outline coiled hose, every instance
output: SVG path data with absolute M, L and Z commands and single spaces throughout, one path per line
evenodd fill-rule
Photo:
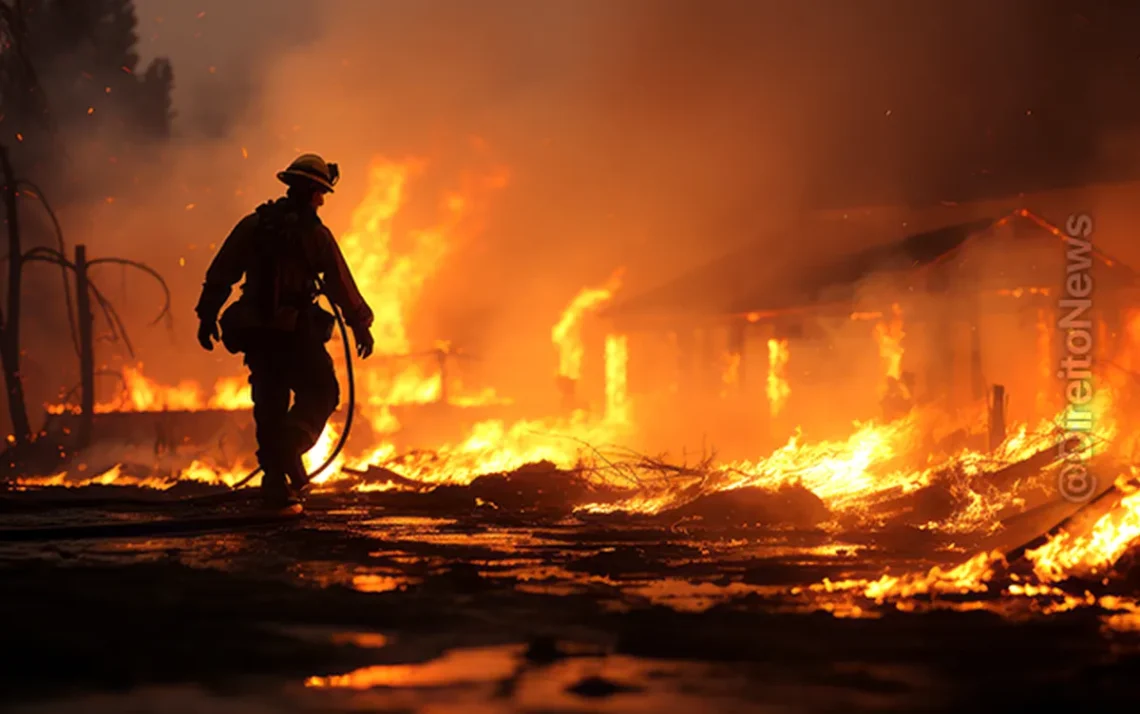
M 338 441 L 331 453 L 321 465 L 304 477 L 307 482 L 330 467 L 342 451 L 351 430 L 355 409 L 355 381 L 352 360 L 352 351 L 346 323 L 338 307 L 327 298 L 337 323 L 344 347 L 348 389 L 348 411 L 343 429 Z M 233 486 L 233 490 L 239 490 L 264 471 L 259 467 Z M 323 283 L 320 287 L 323 294 Z

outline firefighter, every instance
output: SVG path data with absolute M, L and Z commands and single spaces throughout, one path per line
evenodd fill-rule
M 259 464 L 263 471 L 261 490 L 267 505 L 281 506 L 296 502 L 297 496 L 308 482 L 301 456 L 313 447 L 339 402 L 339 386 L 327 347 L 336 319 L 316 304 L 319 290 L 341 311 L 354 336 L 357 356 L 363 359 L 371 354 L 374 343 L 370 330 L 374 315 L 359 291 L 335 239 L 316 213 L 339 179 L 338 167 L 313 154 L 304 154 L 276 176 L 288 189 L 283 197 L 263 204 L 236 225 L 209 266 L 196 311 L 199 318 L 198 341 L 209 352 L 219 340 L 231 353 L 242 353 L 250 375 Z M 241 296 L 218 318 L 234 286 L 244 275 Z

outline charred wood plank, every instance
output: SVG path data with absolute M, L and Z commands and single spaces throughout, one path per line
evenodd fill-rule
M 1053 444 L 1025 459 L 1005 467 L 993 473 L 990 477 L 990 481 L 993 486 L 1003 489 L 1012 486 L 1016 481 L 1034 476 L 1043 469 L 1061 459 L 1068 450 L 1079 446 L 1079 439 L 1071 438 L 1057 444 Z
M 1115 484 L 1079 508 L 1073 513 L 1059 522 L 1051 528 L 1023 544 L 1006 552 L 1005 559 L 1007 563 L 1012 563 L 1022 558 L 1029 551 L 1039 548 L 1061 532 L 1066 531 L 1082 522 L 1094 521 L 1112 510 L 1117 504 L 1122 494 L 1118 486 Z

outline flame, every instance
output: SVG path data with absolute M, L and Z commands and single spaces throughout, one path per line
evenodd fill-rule
M 740 386 L 740 373 L 742 356 L 739 351 L 733 351 L 726 354 L 723 361 L 722 382 L 722 388 L 720 394 L 722 398 L 727 397 L 735 392 Z
M 164 490 L 180 482 L 194 482 L 206 485 L 231 487 L 244 479 L 252 469 L 241 463 L 229 468 L 216 467 L 199 460 L 193 460 L 185 467 L 168 476 L 138 476 L 124 472 L 124 465 L 117 464 L 93 477 L 82 478 L 86 468 L 77 469 L 79 476 L 68 471 L 46 476 L 20 477 L 14 482 L 17 489 L 54 487 L 73 488 L 92 486 L 129 486 L 159 490 Z
M 201 388 L 196 382 L 185 380 L 173 386 L 164 386 L 143 374 L 144 364 L 125 367 L 121 373 L 123 385 L 121 392 L 109 401 L 97 402 L 95 412 L 101 414 L 117 412 L 194 411 L 209 409 L 229 411 L 247 409 L 252 406 L 251 391 L 248 381 L 237 377 L 224 378 L 216 381 L 212 396 L 205 397 Z M 54 414 L 78 411 L 75 407 L 60 404 L 46 405 L 47 412 Z
M 339 430 L 331 424 L 327 424 L 316 444 L 302 458 L 303 463 L 311 478 L 311 482 L 315 485 L 323 485 L 337 474 L 346 462 L 343 454 L 338 455 L 331 465 L 319 473 L 314 474 L 313 470 L 323 464 L 332 453 L 339 438 Z
M 1066 531 L 1060 532 L 1039 548 L 1026 553 L 1026 558 L 1033 563 L 1036 576 L 1043 582 L 1059 582 L 1073 575 L 1095 576 L 1104 574 L 1140 537 L 1140 490 L 1124 497 L 1118 507 L 1100 517 L 1089 531 L 1082 535 L 1074 535 Z
M 628 424 L 630 420 L 627 387 L 627 373 L 628 351 L 627 337 L 623 335 L 607 335 L 605 343 L 605 390 L 606 400 L 605 419 L 612 424 Z
M 855 579 L 840 581 L 825 579 L 820 583 L 809 586 L 808 590 L 825 593 L 856 591 L 868 598 L 880 603 L 888 599 L 937 594 L 961 594 L 975 592 L 984 592 L 987 588 L 986 584 L 993 576 L 996 566 L 1005 560 L 1001 552 L 981 552 L 962 564 L 947 570 L 937 565 L 925 573 L 909 573 L 898 575 L 885 574 L 876 580 Z M 795 588 L 792 592 L 801 592 L 803 588 Z
M 892 305 L 890 319 L 883 319 L 876 324 L 875 335 L 879 348 L 880 354 L 885 364 L 885 373 L 889 380 L 900 380 L 902 376 L 902 371 L 901 367 L 903 354 L 902 341 L 905 335 L 903 331 L 902 312 L 900 305 L 896 303 Z
M 380 157 L 371 163 L 366 194 L 353 212 L 349 228 L 338 240 L 359 288 L 376 315 L 373 327 L 376 357 L 355 367 L 362 414 L 377 434 L 394 433 L 400 427 L 389 409 L 393 405 L 434 403 L 445 399 L 452 404 L 469 406 L 505 401 L 488 387 L 474 392 L 460 391 L 458 381 L 444 374 L 457 351 L 446 341 L 437 342 L 431 350 L 414 355 L 407 324 L 425 286 L 458 244 L 477 235 L 486 196 L 507 186 L 509 175 L 500 166 L 465 178 L 463 189 L 447 192 L 438 204 L 441 216 L 435 226 L 396 232 L 395 219 L 407 200 L 412 181 L 425 171 L 428 163 L 419 159 L 395 161 Z M 344 369 L 342 351 L 333 348 L 334 359 Z M 407 250 L 397 253 L 392 246 L 398 237 Z
M 767 343 L 768 349 L 768 359 L 767 394 L 771 416 L 775 417 L 781 412 L 790 394 L 790 387 L 786 379 L 786 367 L 790 356 L 787 340 L 778 340 L 774 338 L 770 338 Z
M 872 519 L 897 498 L 933 485 L 946 486 L 957 505 L 951 517 L 922 526 L 949 532 L 977 532 L 998 527 L 1002 509 L 1024 502 L 1020 484 L 1001 493 L 989 486 L 985 475 L 1057 444 L 1061 425 L 1072 418 L 1066 411 L 1031 428 L 1028 422 L 1010 426 L 1008 439 L 992 454 L 956 447 L 927 448 L 933 428 L 944 416 L 917 407 L 892 420 L 854 422 L 848 435 L 837 439 L 809 440 L 800 429 L 781 447 L 753 459 L 703 465 L 691 480 L 683 468 L 662 477 L 647 466 L 628 466 L 628 480 L 589 445 L 614 443 L 635 433 L 638 402 L 628 393 L 628 336 L 605 335 L 605 412 L 567 409 L 567 416 L 510 421 L 493 419 L 474 422 L 465 434 L 428 452 L 400 453 L 390 435 L 400 430 L 392 406 L 447 401 L 454 406 L 484 404 L 502 400 L 492 388 L 461 389 L 457 376 L 447 373 L 463 351 L 442 340 L 416 352 L 419 339 L 410 328 L 423 291 L 455 249 L 478 233 L 487 197 L 507 184 L 506 174 L 499 168 L 465 178 L 459 189 L 442 196 L 437 219 L 411 231 L 398 227 L 397 219 L 427 162 L 378 159 L 370 166 L 368 188 L 340 242 L 363 294 L 375 310 L 376 359 L 361 364 L 357 372 L 361 414 L 371 425 L 376 439 L 364 449 L 342 454 L 313 481 L 318 488 L 367 490 L 395 487 L 359 479 L 346 471 L 378 466 L 423 485 L 465 484 L 482 475 L 507 472 L 542 461 L 625 490 L 620 499 L 581 507 L 590 513 L 622 510 L 655 513 L 710 493 L 751 487 L 772 490 L 799 487 L 817 496 L 834 516 Z M 1103 576 L 1140 537 L 1140 492 L 1127 492 L 1085 532 L 1061 532 L 1027 555 L 1038 583 L 1020 583 L 1008 592 L 1017 595 L 1057 594 L 1053 584 L 1076 575 Z M 874 600 L 985 590 L 1000 562 L 1001 554 L 982 552 L 956 567 L 813 585 L 813 592 L 849 591 Z M 145 376 L 141 365 L 124 370 L 124 393 L 97 407 L 102 412 L 249 408 L 249 387 L 242 378 L 220 379 L 210 392 L 189 381 L 166 387 Z M 18 486 L 130 485 L 162 489 L 179 480 L 221 485 L 237 483 L 249 470 L 243 466 L 219 467 L 195 459 L 163 476 L 138 476 L 126 462 L 88 477 L 84 470 L 16 481 Z M 585 352 L 582 335 L 585 317 L 613 299 L 624 273 L 618 269 L 603 286 L 582 289 L 567 306 L 551 330 L 561 378 L 580 380 Z M 888 381 L 902 382 L 904 328 L 902 308 L 895 303 L 888 312 L 854 312 L 850 319 L 876 321 L 874 335 Z M 787 379 L 788 341 L 769 339 L 766 393 L 772 417 L 785 412 L 790 390 Z M 1112 391 L 1098 388 L 1095 413 L 1096 454 L 1104 454 L 1119 432 Z M 1036 314 L 1041 379 L 1056 382 L 1048 361 L 1053 327 L 1043 309 Z M 342 432 L 344 423 L 331 423 L 304 461 L 309 469 L 328 459 Z M 1117 363 L 1130 370 L 1136 360 L 1140 317 L 1132 313 Z M 726 385 L 739 384 L 740 354 L 732 354 L 724 373 Z M 1029 288 L 1002 292 L 1014 297 L 1050 294 L 1045 289 Z M 1117 373 L 1114 385 L 1126 389 L 1130 380 Z M 767 317 L 755 312 L 749 322 Z
M 552 329 L 552 340 L 558 351 L 559 357 L 558 376 L 575 381 L 580 379 L 584 349 L 581 333 L 581 325 L 584 315 L 598 309 L 612 299 L 614 295 L 621 285 L 624 269 L 620 268 L 614 272 L 606 283 L 602 287 L 585 288 L 578 293 L 564 311 L 560 319 Z

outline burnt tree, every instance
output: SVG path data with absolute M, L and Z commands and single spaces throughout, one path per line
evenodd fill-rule
M 8 292 L 6 310 L 0 312 L 0 356 L 2 360 L 8 406 L 13 432 L 13 443 L 18 448 L 25 446 L 31 438 L 31 433 L 20 370 L 19 324 L 22 262 L 21 241 L 18 218 L 17 201 L 17 183 L 6 148 L 0 145 L 0 169 L 3 173 L 4 184 L 3 188 L 5 213 L 8 232 Z
M 9 161 L 6 147 L 0 144 L 0 168 L 4 181 L 4 202 L 8 232 L 8 302 L 0 313 L 0 347 L 9 413 L 12 423 L 16 459 L 21 458 L 22 450 L 34 439 L 27 412 L 20 369 L 20 316 L 23 270 L 31 263 L 42 262 L 60 266 L 64 274 L 64 295 L 73 343 L 79 358 L 83 392 L 83 410 L 88 424 L 92 415 L 94 400 L 94 369 L 90 306 L 92 297 L 101 309 L 113 337 L 121 340 L 133 358 L 134 352 L 124 325 L 113 306 L 90 279 L 87 269 L 98 264 L 114 264 L 136 268 L 151 275 L 160 283 L 165 295 L 165 302 L 154 323 L 169 316 L 171 296 L 166 282 L 155 270 L 140 262 L 114 257 L 88 260 L 84 246 L 77 247 L 75 263 L 68 260 L 62 230 L 54 212 L 41 191 L 34 184 L 17 178 Z M 20 233 L 18 200 L 22 197 L 35 197 L 49 216 L 56 233 L 58 249 L 39 246 L 24 251 Z M 73 305 L 68 271 L 75 273 L 78 306 Z
M 7 0 L 0 0 L 0 17 L 5 43 L 11 50 L 0 54 L 0 128 L 6 137 L 18 136 L 13 159 L 22 173 L 52 175 L 68 157 L 60 136 L 90 137 L 94 130 L 111 130 L 105 137 L 109 149 L 119 151 L 142 139 L 163 139 L 171 135 L 173 71 L 169 60 L 158 58 L 140 68 L 136 13 L 133 0 Z M 41 87 L 40 77 L 52 80 Z
M 0 307 L 0 345 L 5 383 L 5 395 L 15 443 L 23 446 L 32 440 L 21 374 L 21 277 L 28 261 L 46 261 L 60 266 L 72 340 L 77 354 L 82 352 L 68 272 L 75 269 L 68 259 L 58 221 L 43 199 L 43 193 L 21 178 L 41 176 L 53 191 L 65 191 L 68 197 L 104 189 L 104 185 L 117 179 L 104 173 L 96 184 L 70 166 L 65 138 L 80 139 L 103 127 L 111 129 L 108 149 L 116 152 L 129 149 L 140 139 L 163 139 L 171 134 L 173 70 L 168 60 L 156 59 L 140 73 L 136 13 L 133 0 L 0 0 L 0 132 L 11 144 L 0 149 L 8 250 L 0 249 L 0 262 L 7 261 L 5 300 Z M 50 217 L 50 224 L 20 219 L 19 204 L 28 197 L 40 200 Z M 122 326 L 109 303 L 91 286 L 95 299 L 115 333 L 130 347 Z M 27 248 L 38 244 L 54 228 L 56 248 Z

